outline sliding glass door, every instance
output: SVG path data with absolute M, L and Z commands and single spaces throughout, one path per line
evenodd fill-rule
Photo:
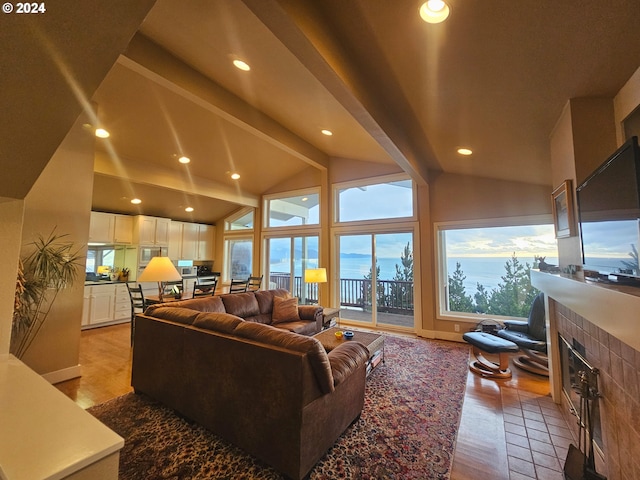
M 414 328 L 413 232 L 394 232 L 392 233 L 378 233 L 337 236 L 339 281 L 338 294 L 343 318 L 369 324 Z
M 299 299 L 301 304 L 310 304 L 318 301 L 317 285 L 304 283 L 304 270 L 311 268 L 318 268 L 318 236 L 288 236 L 286 237 L 269 238 L 265 239 L 268 262 L 266 278 L 267 276 L 270 288 L 284 288 Z

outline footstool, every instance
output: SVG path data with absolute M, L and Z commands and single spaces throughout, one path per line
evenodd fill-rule
M 463 339 L 471 345 L 471 351 L 473 355 L 469 365 L 470 370 L 484 377 L 493 378 L 511 378 L 512 374 L 509 365 L 509 353 L 516 352 L 520 349 L 514 342 L 483 332 L 468 332 L 463 335 Z M 495 363 L 485 358 L 483 353 L 498 354 L 499 358 L 499 363 Z

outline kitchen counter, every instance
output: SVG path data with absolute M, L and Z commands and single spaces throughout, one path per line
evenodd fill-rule
M 136 281 L 121 281 L 102 280 L 98 281 L 85 281 L 84 284 L 86 286 L 105 285 L 114 284 L 122 284 L 133 283 Z

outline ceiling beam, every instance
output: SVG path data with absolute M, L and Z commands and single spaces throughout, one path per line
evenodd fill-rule
M 327 170 L 329 163 L 329 156 L 304 140 L 297 136 L 274 120 L 235 95 L 190 67 L 138 32 L 133 39 L 124 55 L 120 57 L 119 63 L 213 113 L 276 147 L 318 169 Z
M 409 174 L 419 185 L 428 184 L 429 168 L 439 169 L 439 164 L 406 99 L 393 97 L 393 102 L 383 102 L 383 98 L 388 98 L 390 91 L 402 91 L 396 84 L 389 85 L 391 80 L 388 65 L 366 65 L 358 61 L 359 53 L 345 51 L 346 42 L 340 41 L 343 34 L 337 25 L 329 23 L 317 1 L 305 1 L 288 2 L 280 0 L 241 0 L 324 86 L 367 131 L 403 170 Z M 372 34 L 362 39 L 357 43 L 375 49 L 375 39 Z M 374 55 L 367 55 L 368 59 L 376 56 L 379 62 L 384 63 L 382 52 L 377 49 Z M 350 25 L 361 24 L 365 20 L 351 18 L 347 20 Z M 325 23 L 317 23 L 320 17 Z

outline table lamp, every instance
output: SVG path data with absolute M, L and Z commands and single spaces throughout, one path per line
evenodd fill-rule
M 175 281 L 181 280 L 182 278 L 180 274 L 171 261 L 169 257 L 153 257 L 140 275 L 137 280 L 139 282 L 158 282 L 159 294 L 159 299 L 161 303 L 163 300 L 163 287 L 162 282 Z
M 318 268 L 314 269 L 305 269 L 305 283 L 315 283 L 317 284 L 322 283 L 326 283 L 327 279 L 326 268 Z M 319 298 L 315 299 L 319 302 Z M 318 297 L 319 297 L 319 292 L 318 293 Z

